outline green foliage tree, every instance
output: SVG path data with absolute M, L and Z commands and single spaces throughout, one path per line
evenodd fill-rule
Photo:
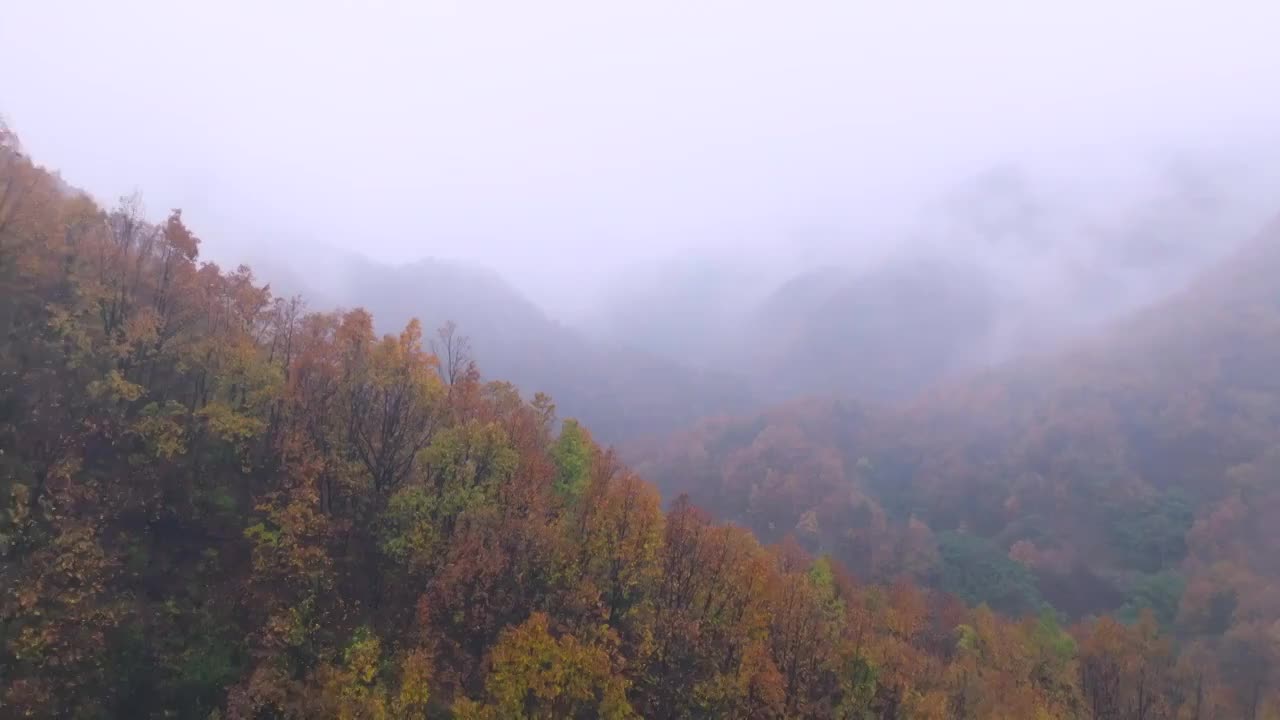
M 963 533 L 943 533 L 938 536 L 940 561 L 937 570 L 939 588 L 954 594 L 971 604 L 985 604 L 997 610 L 1016 615 L 1039 612 L 1043 604 L 1033 578 L 1026 568 L 1012 560 L 990 541 Z
M 565 503 L 573 504 L 580 498 L 588 483 L 592 465 L 591 444 L 588 434 L 575 420 L 566 419 L 563 423 L 559 437 L 551 449 L 551 456 L 556 466 L 557 473 L 554 487 L 557 494 Z

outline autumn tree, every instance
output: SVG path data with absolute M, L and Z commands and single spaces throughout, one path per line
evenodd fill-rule
M 549 618 L 543 614 L 535 614 L 524 623 L 503 633 L 493 651 L 492 668 L 485 686 L 485 699 L 479 702 L 463 699 L 455 707 L 455 715 L 464 720 L 511 719 L 522 720 L 558 720 L 562 718 L 602 718 L 617 720 L 637 717 L 626 698 L 627 682 L 613 671 L 609 652 L 605 648 L 583 644 L 571 635 L 554 637 L 549 630 Z

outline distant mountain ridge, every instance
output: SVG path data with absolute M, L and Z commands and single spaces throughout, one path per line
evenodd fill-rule
M 619 309 L 598 320 L 616 336 L 643 337 L 648 348 L 676 359 L 690 352 L 708 365 L 745 377 L 759 398 L 776 403 L 799 397 L 834 395 L 857 401 L 901 402 L 935 384 L 1028 354 L 1052 353 L 1088 338 L 1124 317 L 1179 290 L 1265 220 L 1280 184 L 1266 162 L 1189 153 L 1155 159 L 1100 161 L 1098 187 L 1016 167 L 998 167 L 961 184 L 902 225 L 834 234 L 828 259 L 807 264 L 769 261 L 755 265 L 727 250 L 716 257 L 695 254 L 653 282 L 620 290 Z M 877 249 L 840 253 L 842 241 L 852 247 Z M 1124 179 L 1113 194 L 1107 190 L 1115 175 Z
M 284 286 L 286 294 L 298 292 L 332 307 L 364 307 L 371 312 L 384 332 L 398 331 L 411 318 L 420 318 L 431 340 L 435 329 L 453 321 L 458 333 L 469 340 L 475 359 L 486 374 L 511 381 L 529 396 L 542 391 L 554 397 L 561 415 L 585 421 L 602 441 L 613 442 L 683 427 L 703 417 L 748 409 L 752 405 L 746 385 L 727 374 L 682 365 L 645 350 L 597 340 L 555 321 L 495 272 L 486 269 L 439 259 L 425 259 L 402 265 L 382 264 L 354 254 L 318 251 L 296 267 L 278 268 L 269 257 L 254 263 L 261 277 Z M 309 268 L 318 266 L 324 284 L 309 286 Z

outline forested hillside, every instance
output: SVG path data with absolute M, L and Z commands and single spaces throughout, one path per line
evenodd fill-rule
M 767 436 L 776 463 L 798 461 L 780 485 L 772 467 L 744 501 L 794 525 L 800 540 L 833 554 L 808 553 L 794 539 L 768 545 L 679 499 L 664 514 L 656 490 L 597 445 L 586 428 L 569 419 L 558 425 L 550 398 L 524 399 L 504 382 L 486 382 L 448 331 L 430 354 L 418 321 L 380 337 L 368 312 L 311 313 L 296 299 L 274 297 L 245 267 L 229 271 L 199 261 L 200 241 L 176 210 L 154 225 L 130 201 L 106 210 L 31 163 L 7 133 L 0 154 L 0 717 L 391 718 L 1263 718 L 1275 712 L 1268 617 L 1275 544 L 1260 535 L 1278 501 L 1266 480 L 1277 464 L 1272 455 L 1233 470 L 1191 532 L 1186 621 L 1171 631 L 1158 608 L 1140 610 L 1131 624 L 1090 618 L 1065 630 L 1059 615 L 1034 603 L 965 607 L 992 582 L 1017 582 L 1019 570 L 989 562 L 987 533 L 991 501 L 1025 517 L 1061 477 L 1047 470 L 1007 499 L 940 486 L 930 515 L 920 482 L 902 483 L 900 499 L 880 506 L 838 477 L 842 445 L 825 417 L 808 427 L 719 434 L 712 456 Z M 814 543 L 840 521 L 860 517 L 887 525 L 914 514 L 899 545 L 922 564 L 938 551 L 955 594 L 922 589 L 906 576 L 876 584 L 844 567 L 880 560 L 875 532 L 859 545 Z M 1139 522 L 1161 522 L 1177 479 L 1138 484 Z M 1144 524 L 1132 549 L 1152 572 L 1170 565 L 1180 548 L 1149 547 Z M 812 476 L 849 498 L 800 513 Z M 859 471 L 909 473 L 875 454 Z M 928 522 L 958 531 L 935 551 Z M 1051 555 L 1056 546 L 1037 542 L 1015 556 Z M 967 466 L 954 482 L 995 479 Z M 738 489 L 726 484 L 712 505 L 719 511 Z M 1190 626 L 1207 638 L 1186 644 Z
M 723 518 L 740 522 L 768 541 L 793 534 L 811 552 L 831 553 L 862 577 L 888 579 L 906 574 L 967 600 L 1018 615 L 1048 606 L 1074 619 L 1109 613 L 1131 619 L 1146 609 L 1176 638 L 1183 656 L 1265 693 L 1280 658 L 1280 566 L 1274 562 L 1275 536 L 1264 524 L 1276 501 L 1276 431 L 1280 424 L 1280 225 L 1271 226 L 1189 288 L 1065 354 L 1023 360 L 969 379 L 946 383 L 904 407 L 879 408 L 832 400 L 793 403 L 754 417 L 710 421 L 669 441 L 635 448 L 640 471 L 669 493 L 685 492 Z
M 553 395 L 561 408 L 588 423 L 604 442 L 619 442 L 631 438 L 664 433 L 710 415 L 746 411 L 754 407 L 747 383 L 731 374 L 676 361 L 646 349 L 640 344 L 602 341 L 554 320 L 494 272 L 434 258 L 397 266 L 375 262 L 355 254 L 318 247 L 309 257 L 293 260 L 288 268 L 269 252 L 255 253 L 266 263 L 265 275 L 278 285 L 303 294 L 316 309 L 363 307 L 371 312 L 378 330 L 395 330 L 416 316 L 428 328 L 452 323 L 460 328 L 485 375 L 511 382 L 527 394 L 542 392 Z

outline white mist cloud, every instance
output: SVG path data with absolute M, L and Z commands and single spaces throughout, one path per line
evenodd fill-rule
M 104 199 L 141 187 L 153 214 L 183 206 L 216 257 L 235 256 L 238 242 L 293 253 L 316 241 L 396 262 L 432 255 L 491 265 L 555 309 L 580 308 L 618 267 L 702 248 L 775 245 L 802 230 L 873 228 L 905 215 L 961 176 L 1004 162 L 1073 166 L 1087 176 L 1092 159 L 1165 147 L 1242 148 L 1269 141 L 1280 116 L 1274 85 L 1280 70 L 1280 5 L 1273 2 L 921 2 L 437 2 L 333 0 L 201 3 L 154 0 L 101 3 L 46 0 L 11 4 L 0 23 L 0 107 L 37 157 Z M 842 245 L 884 243 L 883 233 L 848 232 Z

